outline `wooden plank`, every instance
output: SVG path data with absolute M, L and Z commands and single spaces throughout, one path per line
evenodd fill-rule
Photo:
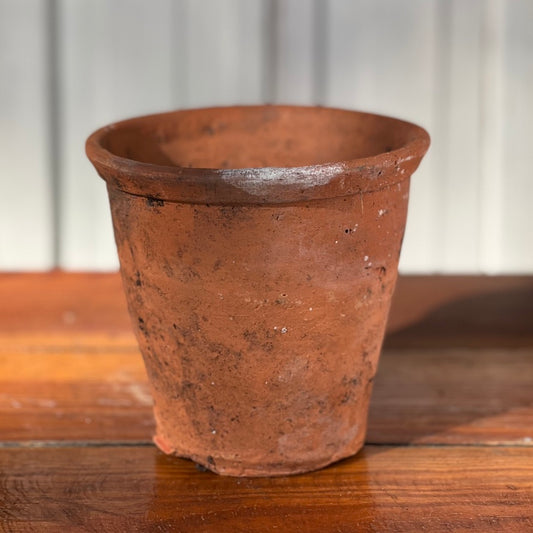
M 277 31 L 275 36 L 275 58 L 274 63 L 276 68 L 275 81 L 275 101 L 281 103 L 313 104 L 316 96 L 316 91 L 314 85 L 317 66 L 316 45 L 316 26 L 317 8 L 316 3 L 308 0 L 290 0 L 282 2 L 277 2 L 278 7 L 277 20 Z
M 433 136 L 438 136 L 437 128 L 442 118 L 439 114 L 443 106 L 440 74 L 445 67 L 440 61 L 439 37 L 442 31 L 438 24 L 442 18 L 436 1 L 418 0 L 401 0 L 393 2 L 385 0 L 334 0 L 327 2 L 326 27 L 326 69 L 325 104 L 353 108 L 390 115 L 416 122 L 428 129 Z M 435 142 L 416 174 L 412 187 L 409 216 L 401 263 L 402 272 L 424 272 L 441 270 L 443 265 L 439 264 L 443 215 L 442 207 L 439 153 L 445 148 L 440 138 L 434 138 Z
M 385 351 L 381 359 L 370 408 L 367 442 L 384 444 L 399 443 L 498 445 L 502 443 L 533 446 L 533 389 L 530 382 L 533 371 L 533 348 L 519 350 L 500 350 L 496 349 L 474 350 L 461 349 L 447 350 L 442 349 Z
M 179 95 L 174 94 L 172 65 L 173 59 L 173 9 L 171 0 L 156 0 L 148 3 L 141 0 L 119 0 L 112 2 L 101 0 L 59 0 L 59 90 L 61 107 L 59 111 L 61 193 L 60 200 L 60 266 L 70 269 L 114 269 L 118 265 L 108 203 L 104 182 L 99 178 L 84 154 L 85 139 L 93 130 L 110 122 L 135 115 L 165 110 L 176 105 Z
M 386 350 L 382 355 L 371 404 L 367 442 L 381 444 L 396 443 L 471 444 L 495 445 L 500 444 L 531 445 L 533 437 L 533 390 L 530 385 L 533 372 L 533 348 L 517 350 L 486 349 L 482 350 Z M 150 441 L 153 429 L 150 394 L 141 356 L 135 349 L 96 349 L 70 348 L 66 350 L 11 350 L 3 347 L 0 351 L 0 415 L 1 440 L 7 441 L 51 440 L 84 441 Z
M 480 270 L 482 266 L 480 259 L 480 237 L 483 230 L 481 219 L 482 206 L 479 193 L 483 185 L 480 160 L 482 111 L 479 103 L 481 87 L 483 0 L 469 1 L 453 0 L 448 3 L 449 21 L 445 37 L 446 79 L 441 78 L 444 88 L 438 120 L 442 123 L 444 139 L 435 139 L 432 149 L 441 154 L 439 178 L 442 182 L 443 198 L 443 238 L 439 245 L 438 268 L 448 272 L 464 272 Z
M 405 349 L 384 351 L 376 380 L 369 421 L 368 441 L 381 445 L 367 445 L 359 455 L 312 474 L 272 479 L 225 478 L 197 470 L 192 462 L 165 456 L 149 443 L 153 428 L 149 392 L 140 356 L 133 341 L 114 343 L 114 337 L 127 329 L 127 316 L 117 275 L 69 275 L 57 272 L 47 275 L 0 275 L 0 301 L 12 304 L 0 308 L 0 528 L 7 531 L 157 530 L 162 531 L 265 531 L 270 529 L 313 531 L 423 531 L 466 530 L 527 531 L 533 528 L 533 392 L 529 382 L 533 371 L 533 343 L 531 339 L 531 278 L 443 277 L 406 278 L 400 282 L 395 308 L 395 335 L 404 334 Z M 443 323 L 458 313 L 467 320 L 469 314 L 490 317 L 481 329 L 473 329 L 469 339 L 481 337 L 502 321 L 502 335 L 488 347 L 472 349 L 442 348 Z M 438 317 L 423 349 L 411 349 L 432 314 Z M 525 332 L 524 348 L 497 348 L 518 332 Z M 77 306 L 72 330 L 64 323 L 63 311 Z M 47 331 L 55 332 L 57 339 L 46 341 Z M 494 308 L 487 304 L 487 297 L 496 297 Z M 454 313 L 441 313 L 449 305 Z
M 528 272 L 533 271 L 533 227 L 529 200 L 533 194 L 533 182 L 531 178 L 531 133 L 530 128 L 533 121 L 533 101 L 531 97 L 533 82 L 533 63 L 532 59 L 533 41 L 533 3 L 529 0 L 514 0 L 505 2 L 502 20 L 504 24 L 502 70 L 503 127 L 501 134 L 503 146 L 501 179 L 498 199 L 501 203 L 501 227 L 499 246 L 501 253 L 500 267 L 505 271 Z
M 533 278 L 526 276 L 493 277 L 485 276 L 415 276 L 400 278 L 393 301 L 385 345 L 392 348 L 408 348 L 481 347 L 492 348 L 533 346 Z
M 334 0 L 328 3 L 329 8 L 326 18 L 328 40 L 327 45 L 328 72 L 329 76 L 326 96 L 329 104 L 363 108 L 369 111 L 385 113 L 426 124 L 430 123 L 433 110 L 433 103 L 430 91 L 433 87 L 435 42 L 434 31 L 435 2 L 423 0 L 402 0 L 392 3 L 385 0 L 363 0 L 355 3 L 350 0 Z
M 48 273 L 22 274 L 0 274 L 0 344 L 5 349 L 9 346 L 42 348 L 46 346 L 90 346 L 103 347 L 116 346 L 135 347 L 136 343 L 132 332 L 119 274 L 85 273 L 67 273 L 57 271 Z
M 208 472 L 197 472 L 191 462 L 166 457 L 152 447 L 73 447 L 0 450 L 0 469 L 2 473 L 0 521 L 9 532 L 28 531 L 29 527 L 43 532 L 63 529 L 70 531 L 128 531 L 132 530 L 228 532 L 251 531 L 418 531 L 530 531 L 533 527 L 533 448 L 410 447 L 406 448 L 369 447 L 357 456 L 315 473 L 290 477 L 245 479 L 221 477 Z
M 531 348 L 533 344 L 533 283 L 530 277 L 464 277 L 408 277 L 400 279 L 392 311 L 388 337 L 375 386 L 369 428 L 369 441 L 376 442 L 490 443 L 509 442 L 521 444 L 530 436 L 532 399 L 527 378 L 533 373 Z M 153 425 L 145 374 L 131 329 L 118 274 L 69 274 L 55 272 L 48 274 L 3 274 L 0 279 L 0 357 L 0 424 L 3 440 L 149 440 Z M 465 350 L 467 345 L 477 350 Z
M 398 282 L 389 319 L 387 345 L 391 347 L 440 346 L 444 343 L 447 347 L 471 345 L 486 346 L 533 346 L 533 296 L 533 279 L 529 276 L 492 277 L 486 276 L 401 276 Z M 118 273 L 66 273 L 58 271 L 49 273 L 21 274 L 0 274 L 0 343 L 7 346 L 45 347 L 73 346 L 136 346 Z
M 183 77 L 186 96 L 185 104 L 189 107 L 257 103 L 263 99 L 264 38 L 262 25 L 263 3 L 259 0 L 226 0 L 222 2 L 215 0 L 185 0 L 184 11 L 186 22 L 184 26 L 186 47 Z
M 87 352 L 76 350 L 65 352 L 0 352 L 0 433 L 2 441 L 150 441 L 153 430 L 152 402 L 142 360 L 137 351 L 120 351 L 103 350 Z
M 488 0 L 483 3 L 481 40 L 482 54 L 480 63 L 481 79 L 480 104 L 481 112 L 479 156 L 482 176 L 479 193 L 480 217 L 480 263 L 484 271 L 491 273 L 499 272 L 504 264 L 502 255 L 503 237 L 503 205 L 504 183 L 503 166 L 505 113 L 503 96 L 504 86 L 504 71 L 503 60 L 505 27 L 504 20 L 504 8 L 505 0 Z
M 52 267 L 54 262 L 54 234 L 52 167 L 51 152 L 52 144 L 50 122 L 50 68 L 47 3 L 37 0 L 0 0 L 0 69 L 2 80 L 0 84 L 0 114 L 1 118 L 0 139 L 1 152 L 0 163 L 0 174 L 2 178 L 2 193 L 0 197 L 0 270 L 23 270 L 46 269 Z

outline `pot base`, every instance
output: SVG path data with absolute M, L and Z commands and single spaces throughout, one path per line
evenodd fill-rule
M 325 467 L 344 459 L 354 456 L 363 448 L 364 439 L 353 443 L 350 447 L 329 456 L 294 462 L 285 461 L 274 463 L 269 463 L 259 459 L 256 463 L 235 460 L 217 456 L 194 454 L 172 448 L 166 440 L 159 435 L 154 435 L 153 441 L 160 451 L 166 454 L 190 460 L 212 472 L 221 475 L 233 477 L 276 477 L 308 473 Z

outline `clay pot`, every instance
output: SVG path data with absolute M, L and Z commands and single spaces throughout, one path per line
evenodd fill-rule
M 310 471 L 356 453 L 364 443 L 368 407 L 393 290 L 406 218 L 410 177 L 429 146 L 428 133 L 413 124 L 381 116 L 329 108 L 260 106 L 186 110 L 133 119 L 102 128 L 87 139 L 87 155 L 107 184 L 123 280 L 131 316 L 152 388 L 157 431 L 154 441 L 164 452 L 187 457 L 217 473 L 238 476 L 271 476 Z

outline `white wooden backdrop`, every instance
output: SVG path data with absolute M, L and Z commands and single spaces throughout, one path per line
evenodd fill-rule
M 433 148 L 413 181 L 409 220 L 401 266 L 404 272 L 533 272 L 532 172 L 533 76 L 533 0 L 0 0 L 0 268 L 6 270 L 38 270 L 58 266 L 68 269 L 116 269 L 117 263 L 105 188 L 84 156 L 84 140 L 92 130 L 109 122 L 139 114 L 192 106 L 268 102 L 326 104 L 390 114 L 420 123 L 432 133 Z

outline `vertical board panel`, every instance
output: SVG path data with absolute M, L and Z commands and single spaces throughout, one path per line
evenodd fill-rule
M 387 114 L 416 122 L 434 133 L 435 112 L 439 107 L 437 84 L 439 68 L 435 63 L 438 32 L 436 0 L 400 0 L 393 2 L 385 0 L 333 0 L 328 2 L 327 29 L 326 104 L 347 107 Z M 439 140 L 433 138 L 434 144 L 430 154 L 422 164 L 413 181 L 408 224 L 401 265 L 404 271 L 425 271 L 438 269 L 437 260 L 442 240 L 442 188 L 439 180 L 438 159 L 435 154 L 439 148 Z
M 263 21 L 266 3 L 260 0 L 186 0 L 185 12 L 187 21 L 185 28 L 187 47 L 183 75 L 185 79 L 186 103 L 188 107 L 259 103 L 264 97 L 264 46 L 265 40 Z
M 481 42 L 482 51 L 481 60 L 481 75 L 480 100 L 481 110 L 480 133 L 480 148 L 479 153 L 481 170 L 480 197 L 480 233 L 479 237 L 480 265 L 483 271 L 490 273 L 498 272 L 502 265 L 502 228 L 503 222 L 502 211 L 503 205 L 502 182 L 504 109 L 503 104 L 504 77 L 503 56 L 505 27 L 503 18 L 504 14 L 504 0 L 485 0 L 483 7 Z
M 503 122 L 503 170 L 501 191 L 503 202 L 502 212 L 501 247 L 502 254 L 500 267 L 507 271 L 533 272 L 533 219 L 531 206 L 533 195 L 533 135 L 532 131 L 533 117 L 533 2 L 529 0 L 512 0 L 505 4 L 505 48 L 503 64 L 504 93 Z
M 442 146 L 437 145 L 432 148 L 443 156 L 438 161 L 442 167 L 440 175 L 444 188 L 442 200 L 444 207 L 442 253 L 437 259 L 439 270 L 450 272 L 474 271 L 480 268 L 480 249 L 481 219 L 480 190 L 481 186 L 480 147 L 481 105 L 480 105 L 482 45 L 483 0 L 452 0 L 448 5 L 450 15 L 447 37 L 443 45 L 448 48 L 447 58 L 446 77 L 441 81 L 446 85 L 438 119 L 444 125 L 445 141 Z
M 172 84 L 173 36 L 172 0 L 143 1 L 139 0 L 76 0 L 61 0 L 59 25 L 60 117 L 61 162 L 60 259 L 62 267 L 73 269 L 107 269 L 117 267 L 117 261 L 104 182 L 99 179 L 85 156 L 84 143 L 87 136 L 96 128 L 110 122 L 135 115 L 165 110 L 175 105 L 179 98 L 174 92 Z
M 40 0 L 0 0 L 0 171 L 2 187 L 0 198 L 0 268 L 6 270 L 22 270 L 45 269 L 52 267 L 54 258 L 53 219 L 53 190 L 51 174 L 49 116 L 48 44 L 46 3 Z
M 311 0 L 285 0 L 279 2 L 277 13 L 277 31 L 274 37 L 276 45 L 273 51 L 275 55 L 274 63 L 276 67 L 275 83 L 275 101 L 281 103 L 312 104 L 315 97 L 315 87 L 314 87 L 317 58 L 315 54 L 316 37 L 315 30 L 315 10 L 316 4 Z
M 105 188 L 84 155 L 85 138 L 94 128 L 121 118 L 178 107 L 265 102 L 317 103 L 375 111 L 418 122 L 433 135 L 430 153 L 413 179 L 409 219 L 401 266 L 403 272 L 519 272 L 533 271 L 533 228 L 528 201 L 533 194 L 530 166 L 530 125 L 533 121 L 533 3 L 529 0 L 255 0 L 53 0 L 0 0 L 0 170 L 5 190 L 0 199 L 0 269 L 44 269 L 53 266 L 58 243 L 60 266 L 75 269 L 109 269 L 118 266 Z M 56 140 L 59 148 L 59 176 L 54 175 Z M 55 22 L 51 17 L 56 4 L 60 15 Z M 58 221 L 52 208 L 59 206 Z

